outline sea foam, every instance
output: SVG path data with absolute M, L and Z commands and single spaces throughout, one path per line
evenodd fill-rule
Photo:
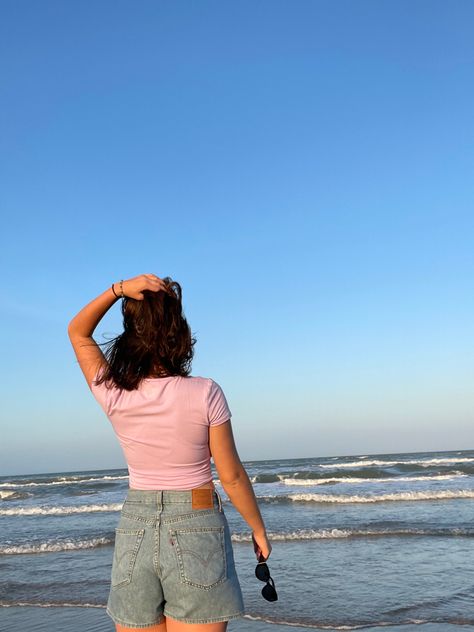
M 81 540 L 62 540 L 41 542 L 28 544 L 8 545 L 0 545 L 0 555 L 32 554 L 39 553 L 43 553 L 89 549 L 114 543 L 114 539 L 109 537 L 101 537 Z
M 122 476 L 109 476 L 107 475 L 102 477 L 81 478 L 73 477 L 62 477 L 56 480 L 45 482 L 35 482 L 31 481 L 25 482 L 20 482 L 16 483 L 11 481 L 9 482 L 0 483 L 0 488 L 36 487 L 51 486 L 61 486 L 73 484 L 78 484 L 94 482 L 128 479 L 128 475 Z
M 434 465 L 439 465 L 457 463 L 461 463 L 474 462 L 474 458 L 468 457 L 459 458 L 455 457 L 446 457 L 444 458 L 421 459 L 409 460 L 394 460 L 390 461 L 386 460 L 364 460 L 334 464 L 317 464 L 322 468 L 328 468 L 332 469 L 337 468 L 362 467 L 375 465 L 385 467 L 397 465 L 405 465 L 409 464 L 414 465 L 420 465 L 426 467 Z
M 414 501 L 437 500 L 464 499 L 474 498 L 474 490 L 440 490 L 438 491 L 412 491 L 373 495 L 336 495 L 312 493 L 298 493 L 285 495 L 265 496 L 258 496 L 258 500 L 262 502 L 272 503 L 301 502 L 327 503 L 372 503 L 392 501 Z
M 123 503 L 115 503 L 113 504 L 105 504 L 70 506 L 59 506 L 55 507 L 47 506 L 37 506 L 17 508 L 0 509 L 0 515 L 9 516 L 42 515 L 64 515 L 82 513 L 107 512 L 113 512 L 120 511 L 122 507 Z
M 454 472 L 451 474 L 444 474 L 425 476 L 404 476 L 388 478 L 372 478 L 350 477 L 333 477 L 314 479 L 280 478 L 281 482 L 286 485 L 291 485 L 295 486 L 302 485 L 319 485 L 331 483 L 385 483 L 422 481 L 427 482 L 437 480 L 450 480 L 461 477 L 467 477 L 468 475 L 461 472 Z
M 268 532 L 268 536 L 271 541 L 315 540 L 320 539 L 331 539 L 352 538 L 375 537 L 404 536 L 437 536 L 470 537 L 474 537 L 474 530 L 454 528 L 425 529 L 421 528 L 400 528 L 373 530 L 375 529 L 364 529 L 335 528 L 313 530 L 315 529 L 297 530 L 290 532 Z M 234 542 L 252 542 L 251 534 L 243 533 L 234 533 L 231 537 Z

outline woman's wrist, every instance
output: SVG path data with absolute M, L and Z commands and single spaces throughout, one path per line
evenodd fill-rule
M 257 536 L 267 536 L 267 533 L 265 527 L 260 527 L 262 528 L 254 529 L 252 530 L 253 534 L 254 534 Z
M 116 298 L 124 298 L 123 287 L 123 280 L 120 280 L 122 281 L 112 283 L 111 288 L 111 290 Z

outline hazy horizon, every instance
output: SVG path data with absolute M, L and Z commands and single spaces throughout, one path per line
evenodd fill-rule
M 364 455 L 362 453 L 358 454 L 352 453 L 345 454 L 317 455 L 302 457 L 285 457 L 266 459 L 242 459 L 242 464 L 261 462 L 270 462 L 294 461 L 314 459 L 336 459 L 340 457 L 361 457 L 365 456 L 382 457 L 397 455 L 451 453 L 471 452 L 474 448 L 462 448 L 464 449 L 417 451 L 384 452 L 376 453 L 371 452 Z M 118 470 L 127 470 L 127 466 L 123 465 L 116 467 L 79 469 L 69 470 L 43 471 L 35 471 L 12 473 L 13 472 L 0 473 L 0 477 L 3 478 L 10 476 L 14 477 L 21 476 L 25 477 L 39 475 L 49 475 L 69 473 L 96 472 Z

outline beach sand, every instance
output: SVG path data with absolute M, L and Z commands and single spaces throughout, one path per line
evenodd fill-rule
M 115 629 L 113 623 L 106 613 L 104 608 L 50 607 L 26 607 L 4 607 L 0 609 L 0 629 L 10 632 L 23 632 L 34 627 L 35 632 L 114 632 Z M 464 626 L 428 623 L 396 626 L 359 628 L 367 632 L 455 632 L 459 632 L 460 628 L 465 632 L 474 630 L 473 626 Z M 228 632 L 288 632 L 292 630 L 301 630 L 307 627 L 274 624 L 242 618 L 229 622 Z M 314 632 L 327 632 L 328 629 L 316 628 L 306 628 Z

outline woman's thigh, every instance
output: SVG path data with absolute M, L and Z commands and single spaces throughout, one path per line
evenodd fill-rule
M 116 632 L 143 632 L 145 629 L 149 632 L 167 632 L 166 619 L 164 619 L 162 623 L 156 624 L 146 627 L 128 627 L 117 623 L 115 624 L 116 628 Z
M 227 620 L 220 623 L 184 623 L 181 621 L 176 621 L 166 616 L 163 623 L 159 623 L 149 628 L 128 628 L 122 625 L 116 624 L 116 632 L 142 632 L 145 630 L 149 630 L 152 632 L 227 632 Z
M 226 632 L 228 622 L 224 622 L 203 624 L 193 624 L 185 623 L 171 619 L 170 617 L 165 617 L 165 621 L 161 624 L 157 624 L 149 628 L 130 628 L 116 624 L 116 632 L 144 632 L 149 629 L 153 632 Z
M 195 624 L 185 623 L 174 620 L 168 616 L 166 619 L 166 632 L 226 632 L 228 622 L 224 622 L 200 624 Z

